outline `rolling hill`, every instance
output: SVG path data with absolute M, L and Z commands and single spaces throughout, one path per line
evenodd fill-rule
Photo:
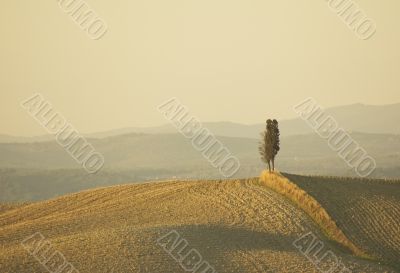
M 210 171 L 213 169 L 197 150 L 193 148 L 189 140 L 178 134 L 151 135 L 147 134 L 129 134 L 101 139 L 89 139 L 89 141 L 106 159 L 105 167 L 113 169 L 150 168 L 158 169 L 165 168 L 172 170 L 187 169 L 200 169 L 205 168 Z M 281 138 L 281 150 L 278 156 L 280 168 L 292 172 L 302 172 L 308 174 L 346 175 L 350 174 L 346 164 L 328 145 L 327 141 L 315 135 L 300 135 Z M 0 144 L 0 168 L 41 169 L 49 170 L 79 168 L 78 164 L 54 140 L 49 142 L 9 144 Z M 400 135 L 391 135 L 355 133 L 350 135 L 377 161 L 378 171 L 376 175 L 381 177 L 380 169 L 387 169 L 400 167 L 397 163 L 400 158 Z M 258 173 L 242 172 L 241 177 L 258 175 L 260 162 L 257 150 L 259 140 L 246 138 L 221 137 L 216 137 L 236 156 L 240 159 L 243 168 L 254 166 L 252 170 Z
M 398 125 L 400 122 L 400 103 L 385 105 L 366 105 L 358 103 L 349 105 L 327 108 L 324 112 L 328 115 L 332 115 L 337 121 L 340 127 L 350 132 L 358 132 L 374 134 L 400 134 L 400 128 Z M 263 122 L 248 125 L 239 123 L 222 121 L 223 122 L 203 122 L 203 127 L 207 128 L 216 135 L 221 136 L 245 138 L 258 138 L 260 132 L 264 129 L 265 125 Z M 171 124 L 151 127 L 130 127 L 85 134 L 85 137 L 92 138 L 104 138 L 126 134 L 138 133 L 151 134 L 174 134 L 178 131 Z M 280 120 L 280 127 L 283 136 L 288 136 L 313 133 L 307 124 L 300 118 Z M 52 139 L 50 135 L 44 135 L 33 137 L 23 137 L 0 134 L 0 143 L 27 143 L 48 141 Z
M 361 272 L 365 273 L 396 272 L 386 266 L 350 255 L 348 251 L 328 240 L 308 215 L 287 199 L 269 189 L 258 184 L 258 178 L 253 179 L 202 181 L 172 181 L 160 183 L 149 183 L 137 185 L 124 185 L 85 191 L 50 200 L 7 209 L 0 214 L 0 272 L 10 273 L 43 272 L 44 267 L 21 246 L 21 242 L 35 234 L 41 234 L 46 241 L 80 272 L 105 273 L 132 272 L 171 273 L 184 272 L 179 261 L 175 261 L 173 257 L 181 257 L 191 249 L 198 251 L 199 255 L 215 269 L 206 272 L 244 272 L 248 273 L 259 272 L 302 272 L 313 273 L 319 272 L 316 266 L 305 256 L 295 248 L 297 242 L 312 231 L 324 246 L 324 252 L 330 251 L 343 262 L 335 272 Z M 169 243 L 163 241 L 168 234 L 178 234 L 187 245 L 185 248 L 175 248 Z M 333 260 L 329 259 L 322 262 L 318 266 L 326 269 L 332 266 Z M 39 243 L 36 249 L 42 254 Z
M 0 144 L 0 201 L 24 201 L 41 200 L 94 187 L 113 185 L 120 183 L 166 179 L 172 178 L 191 179 L 220 179 L 221 175 L 201 154 L 193 148 L 189 140 L 178 134 L 129 134 L 101 139 L 89 139 L 95 148 L 105 156 L 105 167 L 96 174 L 89 175 L 55 142 L 24 143 Z M 315 135 L 300 135 L 281 138 L 282 147 L 277 159 L 279 169 L 288 172 L 301 174 L 355 176 L 355 174 L 337 154 L 330 149 L 325 140 Z M 377 163 L 377 168 L 371 177 L 394 178 L 400 176 L 400 136 L 396 135 L 353 133 L 352 137 L 374 157 Z M 234 178 L 243 178 L 257 176 L 265 166 L 261 163 L 257 152 L 258 140 L 246 138 L 217 137 L 240 160 L 241 166 Z
M 359 132 L 377 134 L 400 134 L 400 128 L 398 125 L 400 122 L 400 103 L 385 105 L 367 105 L 359 103 L 355 104 L 333 107 L 325 109 L 325 113 L 335 118 L 341 128 L 351 132 Z M 260 131 L 264 130 L 265 124 L 264 122 L 249 125 L 231 122 L 204 122 L 203 125 L 217 135 L 222 136 L 236 137 L 257 138 Z M 153 127 L 133 127 L 88 134 L 88 137 L 100 138 L 130 133 L 143 133 L 156 134 L 175 133 L 176 129 L 170 125 L 164 125 Z M 280 120 L 280 128 L 284 136 L 287 136 L 313 133 L 306 122 L 299 118 Z

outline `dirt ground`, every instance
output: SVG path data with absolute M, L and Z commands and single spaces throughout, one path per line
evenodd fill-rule
M 203 181 L 174 181 L 133 185 L 124 185 L 85 191 L 51 200 L 8 209 L 0 213 L 0 273 L 22 273 L 47 272 L 45 267 L 34 256 L 39 254 L 46 256 L 40 251 L 32 256 L 21 244 L 26 238 L 38 232 L 77 270 L 72 273 L 123 273 L 134 272 L 165 273 L 194 272 L 198 273 L 227 272 L 237 273 L 276 272 L 302 272 L 306 273 L 320 272 L 317 266 L 298 250 L 293 243 L 303 235 L 311 232 L 323 242 L 325 252 L 330 251 L 341 260 L 347 271 L 342 272 L 396 272 L 375 262 L 359 259 L 327 240 L 307 215 L 286 199 L 267 188 L 257 185 L 258 178 L 242 180 Z M 201 259 L 200 265 L 211 265 L 207 268 L 203 267 L 195 268 L 185 271 L 183 263 L 175 257 L 184 257 L 183 252 L 196 251 Z M 170 246 L 176 241 L 164 244 L 166 234 L 179 235 L 179 241 L 187 246 L 180 252 Z M 328 261 L 322 266 L 331 266 L 332 261 Z M 339 268 L 331 272 L 340 272 Z

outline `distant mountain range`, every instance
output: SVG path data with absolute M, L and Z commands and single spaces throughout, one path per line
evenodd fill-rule
M 46 199 L 59 195 L 84 189 L 121 183 L 161 180 L 166 179 L 219 179 L 224 178 L 198 151 L 193 148 L 189 140 L 182 136 L 170 125 L 148 128 L 128 128 L 86 135 L 93 147 L 105 157 L 105 167 L 95 174 L 87 174 L 50 135 L 31 138 L 4 136 L 0 136 L 0 164 L 0 201 L 22 201 Z M 326 113 L 335 117 L 340 126 L 348 130 L 353 138 L 376 160 L 377 167 L 370 177 L 400 178 L 400 104 L 381 106 L 368 106 L 357 104 L 327 109 Z M 355 172 L 333 151 L 329 147 L 326 141 L 312 131 L 301 118 L 280 121 L 281 137 L 281 148 L 276 161 L 278 170 L 292 173 L 325 175 L 356 176 Z M 226 122 L 203 123 L 239 160 L 242 166 L 234 178 L 257 177 L 266 166 L 259 160 L 258 149 L 259 132 L 263 130 L 265 124 L 248 125 Z
M 326 109 L 326 113 L 333 116 L 337 121 L 339 126 L 351 132 L 358 132 L 380 134 L 400 134 L 400 103 L 388 105 L 371 105 L 355 104 L 330 108 Z M 234 137 L 257 138 L 264 127 L 264 123 L 248 125 L 230 122 L 204 122 L 203 126 L 207 128 L 216 135 Z M 87 134 L 85 136 L 91 138 L 102 138 L 124 134 L 135 133 L 158 134 L 172 134 L 178 132 L 170 123 L 165 125 L 153 127 L 132 127 Z M 312 133 L 312 131 L 306 123 L 300 117 L 295 119 L 281 120 L 280 124 L 281 136 L 287 136 Z M 45 135 L 34 137 L 18 137 L 6 135 L 0 135 L 0 143 L 15 143 L 50 141 L 54 138 L 49 135 Z

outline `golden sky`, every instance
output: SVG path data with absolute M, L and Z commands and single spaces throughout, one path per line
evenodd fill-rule
M 230 121 L 246 123 L 258 123 L 270 116 L 280 119 L 294 117 L 293 106 L 310 95 L 325 107 L 354 103 L 381 104 L 400 102 L 400 0 L 357 0 L 358 5 L 377 25 L 376 34 L 369 40 L 360 40 L 329 7 L 325 0 L 312 1 L 286 0 L 273 1 L 263 0 L 167 0 L 115 0 L 91 0 L 87 2 L 108 25 L 108 32 L 99 40 L 91 40 L 59 6 L 56 1 L 3 0 L 0 5 L 0 112 L 1 118 L 0 133 L 18 135 L 36 135 L 46 132 L 20 107 L 20 102 L 36 92 L 40 93 L 79 130 L 84 133 L 131 126 L 150 126 L 166 123 L 156 106 L 172 96 L 178 97 L 200 121 Z

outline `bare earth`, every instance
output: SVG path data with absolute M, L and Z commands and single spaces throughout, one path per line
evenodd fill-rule
M 319 272 L 317 268 L 292 245 L 294 241 L 308 232 L 313 232 L 323 241 L 327 250 L 333 251 L 351 272 L 396 272 L 375 262 L 353 257 L 344 250 L 329 242 L 307 215 L 290 202 L 278 194 L 266 188 L 256 185 L 258 178 L 243 180 L 203 181 L 176 181 L 135 185 L 125 185 L 86 191 L 48 201 L 30 204 L 5 210 L 0 213 L 0 273 L 46 272 L 45 268 L 21 246 L 21 241 L 39 231 L 80 273 L 126 273 L 130 272 L 171 273 L 187 272 L 156 242 L 160 237 L 175 229 L 187 241 L 189 249 L 196 249 L 206 261 L 220 273 L 227 272 L 243 273 L 262 272 Z
M 400 270 L 400 181 L 396 180 L 368 179 L 354 179 L 331 177 L 310 177 L 294 175 L 287 175 L 288 178 L 310 194 L 321 204 L 334 219 L 337 224 L 351 241 L 371 255 L 385 262 L 397 266 Z

